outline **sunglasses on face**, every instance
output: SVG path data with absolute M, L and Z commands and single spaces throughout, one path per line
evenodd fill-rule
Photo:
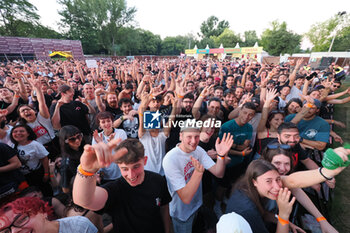
M 292 146 L 285 144 L 281 144 L 275 143 L 277 144 L 269 144 L 266 146 L 270 149 L 279 149 L 279 148 L 287 150 L 292 148 L 290 147 Z
M 341 87 L 337 85 L 333 85 L 334 88 L 339 88 Z
M 82 134 L 82 133 L 77 134 L 79 135 L 73 136 L 65 140 L 65 143 L 71 142 L 72 143 L 76 141 L 77 140 L 81 140 L 83 135 Z

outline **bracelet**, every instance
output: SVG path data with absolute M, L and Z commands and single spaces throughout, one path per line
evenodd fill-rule
M 278 220 L 282 225 L 283 226 L 290 223 L 288 222 L 290 221 L 281 218 L 279 215 L 277 215 L 278 219 Z
M 124 121 L 124 119 L 123 114 L 119 119 L 122 121 Z
M 153 98 L 154 97 L 153 94 L 150 94 L 150 98 Z
M 49 176 L 49 173 L 44 173 L 44 176 Z
M 245 156 L 245 151 L 242 151 L 242 156 Z
M 200 94 L 200 97 L 205 98 L 205 96 Z
M 326 220 L 326 218 L 322 216 L 323 217 L 320 217 L 316 218 L 317 222 L 320 222 Z
M 143 117 L 143 114 L 141 113 L 139 113 L 139 116 Z
M 94 177 L 95 173 L 88 172 L 82 169 L 81 164 L 80 164 L 77 169 L 77 174 L 81 175 L 80 176 L 85 178 Z
M 182 99 L 183 97 L 184 99 L 184 96 L 178 95 L 178 98 Z
M 332 118 L 331 123 L 332 124 L 334 124 L 334 120 Z
M 334 177 L 330 178 L 326 176 L 322 173 L 322 168 L 324 167 L 319 167 L 319 169 L 318 169 L 320 174 L 327 180 L 332 180 L 333 178 Z
M 17 98 L 21 97 L 18 95 L 13 96 L 16 98 Z
M 50 178 L 56 177 L 54 175 L 50 175 Z
M 222 155 L 217 154 L 217 158 L 221 159 L 222 160 L 226 159 L 225 158 L 225 156 L 220 156 Z

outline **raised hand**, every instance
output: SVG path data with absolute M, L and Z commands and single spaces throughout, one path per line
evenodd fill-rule
M 93 137 L 97 143 L 102 142 L 103 142 L 103 137 L 99 135 L 99 134 L 97 130 L 94 130 L 93 135 Z
M 294 202 L 295 202 L 295 198 L 294 196 L 290 202 L 289 199 L 290 201 L 291 192 L 287 189 L 289 188 L 281 188 L 279 191 L 279 192 L 276 202 L 277 200 L 277 203 L 279 211 L 279 215 L 282 219 L 287 220 L 288 220 L 292 210 Z
M 225 132 L 223 136 L 221 141 L 220 143 L 220 138 L 217 138 L 215 146 L 216 150 L 217 153 L 221 156 L 223 156 L 227 154 L 231 148 L 233 144 L 233 134 L 232 136 L 229 132 L 227 135 Z
M 107 143 L 101 142 L 96 144 L 91 146 L 92 145 L 85 145 L 84 147 L 84 151 L 80 159 L 80 162 L 83 170 L 94 173 L 98 171 L 101 168 L 109 166 L 110 164 L 126 154 L 127 154 L 128 150 L 126 148 L 122 148 L 117 151 L 113 152 L 114 149 L 121 141 L 120 137 L 119 139 L 115 139 L 106 144 Z
M 194 166 L 195 170 L 196 171 L 200 173 L 204 173 L 205 170 L 203 166 L 198 160 L 191 156 L 190 157 L 192 161 L 192 165 Z

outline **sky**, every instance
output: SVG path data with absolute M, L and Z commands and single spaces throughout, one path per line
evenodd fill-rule
M 185 35 L 189 33 L 196 35 L 199 33 L 201 23 L 206 20 L 209 16 L 213 15 L 219 18 L 219 20 L 227 20 L 230 25 L 230 29 L 237 33 L 243 34 L 246 31 L 255 29 L 259 37 L 265 29 L 270 28 L 270 22 L 277 20 L 286 22 L 288 29 L 299 34 L 306 33 L 314 23 L 325 21 L 340 11 L 346 11 L 350 15 L 350 5 L 349 0 L 334 0 L 330 1 L 320 0 L 291 0 L 287 1 L 275 0 L 247 0 L 243 1 L 227 0 L 142 0 L 127 0 L 128 7 L 136 7 L 137 11 L 135 17 L 136 25 L 141 28 L 152 32 L 152 33 L 160 35 L 163 39 L 168 36 Z M 61 30 L 57 24 L 61 18 L 57 12 L 62 7 L 54 0 L 30 0 L 37 8 L 43 24 L 57 30 Z M 302 48 L 310 47 L 310 42 L 304 41 Z

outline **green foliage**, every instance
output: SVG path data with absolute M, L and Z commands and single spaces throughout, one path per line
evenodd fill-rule
M 37 10 L 36 7 L 26 0 L 0 0 L 0 24 L 2 35 L 11 36 L 19 36 L 20 32 L 19 30 L 23 30 L 22 25 L 23 27 L 23 22 L 27 22 L 31 23 L 36 24 L 40 16 L 35 12 Z
M 237 35 L 231 30 L 227 28 L 217 37 L 214 36 L 210 37 L 214 40 L 215 44 L 215 47 L 219 47 L 221 43 L 222 45 L 223 43 L 223 47 L 227 48 L 231 48 L 235 47 L 236 43 L 241 43 L 242 41 L 239 35 Z
M 201 35 L 199 35 L 203 38 L 209 38 L 212 36 L 218 36 L 223 33 L 226 28 L 229 28 L 229 22 L 225 20 L 219 21 L 219 19 L 215 16 L 210 16 L 206 21 L 202 22 L 202 23 L 200 27 Z
M 259 39 L 257 35 L 255 30 L 251 30 L 249 31 L 245 31 L 244 34 L 244 42 L 240 43 L 242 47 L 250 47 L 254 46 L 257 41 L 259 44 Z
M 183 52 L 184 52 L 184 50 L 188 48 L 188 37 L 181 36 L 178 36 L 174 37 L 167 37 L 162 41 L 161 48 L 161 55 L 178 55 Z
M 101 48 L 109 51 L 110 54 L 116 54 L 120 47 L 116 44 L 119 30 L 133 20 L 136 9 L 134 8 L 128 8 L 125 0 L 57 0 L 63 6 L 63 10 L 59 11 L 59 14 L 63 17 L 60 24 L 66 29 L 67 37 L 74 39 L 78 39 L 82 41 L 84 52 L 89 53 L 97 53 Z
M 350 51 L 350 26 L 345 28 L 344 28 L 335 39 L 334 42 L 332 49 L 334 51 Z
M 299 52 L 300 48 L 301 36 L 287 30 L 287 25 L 284 21 L 280 24 L 278 21 L 274 21 L 271 23 L 272 29 L 267 29 L 262 33 L 261 40 L 261 44 L 267 52 L 271 55 L 278 56 L 281 54 L 289 53 L 291 54 L 297 52 Z
M 305 34 L 310 41 L 314 46 L 311 51 L 315 52 L 328 51 L 331 43 L 334 31 L 337 30 L 337 33 L 332 50 L 337 51 L 344 51 L 346 48 L 349 49 L 349 38 L 348 29 L 346 29 L 350 27 L 350 19 L 347 15 L 342 16 L 336 15 L 325 21 L 317 23 L 311 26 L 310 30 Z

